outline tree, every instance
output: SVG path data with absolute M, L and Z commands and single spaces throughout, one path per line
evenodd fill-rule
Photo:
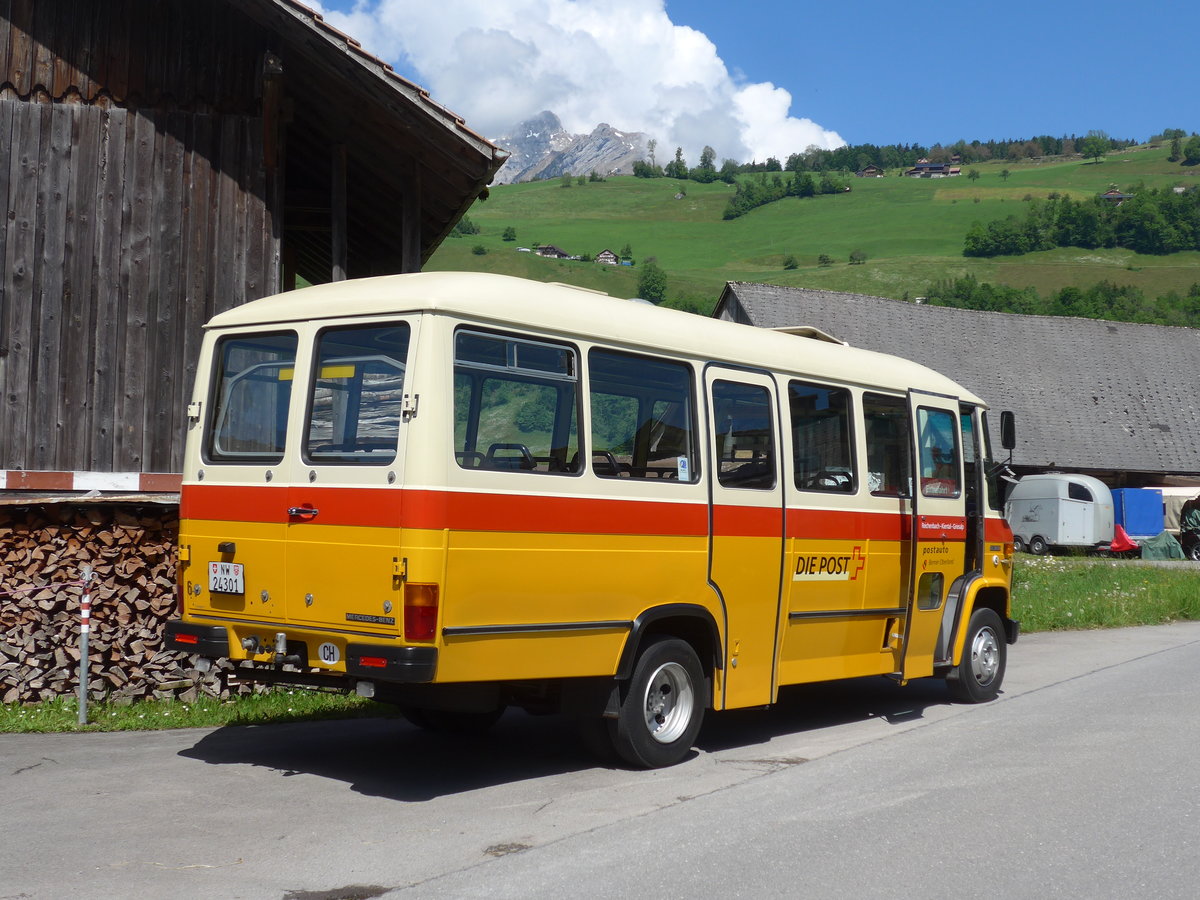
M 1002 179 L 1006 182 L 1011 174 L 1010 170 L 1004 167 L 999 174 Z
M 793 255 L 788 255 L 784 261 L 784 270 L 796 270 L 799 266 L 799 260 Z
M 623 258 L 632 258 L 633 254 L 632 248 L 630 243 L 626 242 L 622 248 L 621 247 L 620 256 Z
M 822 267 L 827 267 L 834 264 L 834 259 L 827 254 L 821 253 L 818 258 L 818 264 Z
M 642 266 L 637 286 L 638 297 L 649 300 L 655 303 L 660 303 L 666 298 L 667 280 L 666 273 L 652 260 Z
M 849 257 L 849 263 L 852 265 L 861 265 L 868 259 L 866 252 L 860 249 L 853 250 Z
M 472 249 L 472 253 L 479 256 L 486 255 L 488 251 L 484 245 L 475 245 Z
M 1092 130 L 1077 144 L 1078 151 L 1086 158 L 1092 158 L 1098 163 L 1111 146 L 1111 141 L 1105 132 Z
M 1171 139 L 1170 150 L 1170 154 L 1167 161 L 1173 162 L 1177 162 L 1181 160 L 1182 156 L 1182 142 L 1180 137 L 1174 137 Z
M 564 173 L 561 177 L 561 187 L 568 188 L 572 186 L 573 178 L 569 173 Z
M 689 170 L 683 156 L 681 147 L 677 147 L 674 159 L 664 167 L 664 173 L 667 177 L 679 179 L 687 179 Z
M 968 170 L 967 176 L 970 181 L 975 182 L 981 177 L 979 171 L 976 169 L 972 168 Z
M 502 233 L 502 240 L 509 242 L 516 240 L 516 229 L 512 226 L 507 226 Z
M 1184 146 L 1183 155 L 1183 164 L 1191 166 L 1200 164 L 1200 136 L 1192 136 Z
M 715 166 L 715 150 L 710 146 L 705 146 L 701 154 L 698 166 L 691 171 L 690 176 L 693 180 L 703 183 L 710 183 L 718 178 Z

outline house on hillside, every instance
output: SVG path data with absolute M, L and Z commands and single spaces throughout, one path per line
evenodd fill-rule
M 884 177 L 884 171 L 879 167 L 872 164 L 860 170 L 855 173 L 857 177 Z
M 563 259 L 570 259 L 570 253 L 554 245 L 540 245 L 536 247 L 536 254 L 546 258 Z
M 1134 195 L 1124 193 L 1114 187 L 1100 195 L 1100 199 L 1107 201 L 1115 206 L 1120 206 L 1127 200 L 1132 199 Z
M 616 266 L 620 264 L 620 257 L 615 253 L 609 249 L 605 249 L 596 254 L 593 260 L 597 263 Z
M 906 177 L 927 178 L 954 177 L 961 174 L 961 167 L 945 163 L 933 163 L 923 159 L 913 167 L 905 172 Z
M 1021 315 L 954 309 L 853 294 L 738 282 L 727 284 L 713 314 L 717 318 L 768 328 L 802 325 L 814 326 L 858 347 L 905 356 L 948 375 L 992 404 L 992 445 L 999 454 L 998 410 L 1014 410 L 1019 438 L 1013 465 L 1019 474 L 1063 470 L 1095 475 L 1114 487 L 1162 484 L 1167 476 L 1200 476 L 1200 404 L 1193 380 L 1179 374 L 1200 371 L 1200 330 L 1084 319 Z
M 297 0 L 14 0 L 0 3 L 0 211 L 0 491 L 140 490 L 177 489 L 189 399 L 203 323 L 218 312 L 294 285 L 298 277 L 314 283 L 361 275 L 418 271 L 490 181 L 506 154 Z

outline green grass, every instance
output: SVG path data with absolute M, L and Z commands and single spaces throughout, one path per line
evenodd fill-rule
M 76 697 L 63 697 L 31 705 L 9 704 L 0 705 L 0 733 L 157 730 L 171 728 L 277 724 L 292 722 L 397 715 L 395 709 L 359 697 L 284 688 L 278 688 L 267 692 L 225 701 L 205 697 L 191 704 L 176 701 L 146 700 L 128 704 L 88 702 L 88 725 L 78 726 L 78 702 Z
M 1200 619 L 1200 565 L 1167 568 L 1142 565 L 1131 561 L 1095 559 L 1076 557 L 1039 557 L 1018 553 L 1014 569 L 1013 616 L 1021 621 L 1023 631 L 1041 631 L 1139 626 Z
M 952 179 L 850 178 L 851 193 L 780 200 L 729 222 L 720 217 L 734 189 L 726 185 L 621 177 L 563 188 L 558 180 L 496 187 L 469 211 L 481 234 L 447 239 L 428 264 L 426 270 L 483 270 L 547 281 L 562 281 L 626 297 L 635 295 L 638 270 L 574 261 L 550 261 L 515 249 L 549 242 L 577 255 L 631 246 L 639 263 L 653 256 L 669 275 L 668 296 L 698 298 L 709 310 L 727 281 L 746 280 L 902 298 L 922 295 L 932 281 L 972 274 L 982 281 L 1033 288 L 1046 295 L 1067 286 L 1088 287 L 1101 280 L 1133 285 L 1154 298 L 1171 290 L 1183 293 L 1200 278 L 1200 252 L 1148 258 L 1125 250 L 1088 251 L 1068 248 L 1000 259 L 967 259 L 960 254 L 970 224 L 1024 214 L 1028 197 L 1043 198 L 1054 191 L 1085 199 L 1116 185 L 1123 189 L 1197 183 L 1200 173 L 1167 161 L 1168 148 L 1142 147 L 1108 155 L 1101 163 L 1076 159 L 985 163 L 963 167 L 964 175 Z M 848 265 L 849 253 L 860 248 L 868 255 L 865 265 Z M 517 242 L 503 242 L 500 235 L 508 225 L 516 228 Z M 801 263 L 796 270 L 783 269 L 789 254 Z M 824 253 L 836 263 L 822 268 L 816 261 Z M 478 243 L 489 250 L 479 257 L 470 251 Z M 981 177 L 974 182 L 965 173 L 974 167 Z
M 1109 628 L 1162 624 L 1184 620 L 1200 620 L 1200 565 L 1172 568 L 1145 566 L 1132 561 L 1063 557 L 1037 557 L 1019 553 L 1016 559 L 1013 594 L 1013 616 L 1021 621 L 1022 632 Z M 206 698 L 191 704 L 167 701 L 144 701 L 129 705 L 89 703 L 89 725 L 78 727 L 76 699 L 63 698 L 27 706 L 16 704 L 0 705 L 0 733 L 155 730 L 171 728 L 277 724 L 290 722 L 398 715 L 393 707 L 352 696 L 279 688 L 271 691 L 224 702 Z

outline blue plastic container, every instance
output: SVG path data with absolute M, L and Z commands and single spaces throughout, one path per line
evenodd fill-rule
M 1161 490 L 1146 488 L 1138 489 L 1124 488 L 1112 490 L 1115 522 L 1123 527 L 1131 537 L 1145 537 L 1156 536 L 1164 531 L 1165 523 L 1163 498 Z

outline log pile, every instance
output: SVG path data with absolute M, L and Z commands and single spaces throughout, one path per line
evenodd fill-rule
M 28 703 L 78 693 L 82 567 L 90 564 L 94 573 L 90 586 L 92 616 L 89 643 L 88 696 L 92 700 L 178 699 L 188 703 L 200 696 L 223 697 L 251 690 L 233 677 L 234 666 L 226 661 L 204 674 L 197 669 L 195 657 L 163 649 L 163 623 L 175 613 L 175 582 L 178 511 L 176 506 L 56 505 L 41 507 L 0 507 L 0 703 Z

